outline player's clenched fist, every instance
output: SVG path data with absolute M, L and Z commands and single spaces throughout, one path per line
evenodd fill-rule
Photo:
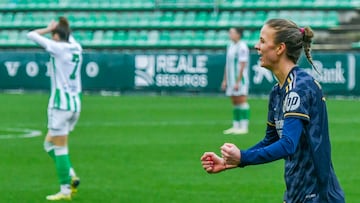
M 217 173 L 222 171 L 226 169 L 224 160 L 217 155 L 213 152 L 205 152 L 201 158 L 201 162 L 204 169 L 209 173 Z
M 226 143 L 219 149 L 221 149 L 221 153 L 224 160 L 227 165 L 239 165 L 240 163 L 241 158 L 241 154 L 239 148 L 235 145 L 230 143 Z

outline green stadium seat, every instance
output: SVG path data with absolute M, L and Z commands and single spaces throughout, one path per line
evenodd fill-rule
M 278 12 L 276 11 L 269 11 L 268 10 L 267 15 L 265 20 L 274 19 L 272 18 L 277 18 L 278 16 Z
M 217 26 L 217 23 L 219 18 L 219 14 L 216 12 L 212 12 L 208 17 L 207 25 L 211 27 L 213 27 Z
M 132 12 L 119 12 L 121 13 L 116 13 L 114 17 L 116 22 L 115 21 L 115 26 L 124 27 L 128 27 L 126 26 L 132 25 L 132 24 L 134 20 L 132 17 L 133 17 L 131 13 Z
M 231 21 L 230 22 L 232 26 L 238 27 L 243 25 L 243 21 L 244 21 L 243 17 L 243 13 L 240 11 L 235 11 L 237 12 L 233 12 L 231 17 Z
M 126 41 L 125 39 L 125 43 L 128 45 L 135 45 L 139 37 L 139 35 L 138 31 L 132 30 L 131 29 L 128 33 L 128 37 Z
M 352 48 L 354 48 L 359 49 L 360 47 L 360 41 L 358 42 L 356 42 L 352 43 Z
M 149 21 L 150 23 L 149 25 L 154 28 L 157 28 L 161 26 L 161 22 L 160 20 L 163 13 L 159 11 L 156 11 L 152 13 L 153 14 L 148 17 L 150 17 Z
M 159 40 L 159 31 L 155 30 L 151 30 L 153 31 L 148 32 L 148 44 L 151 45 L 157 45 Z
M 173 12 L 164 12 L 166 13 L 162 13 L 164 14 L 162 15 L 160 20 L 161 24 L 162 27 L 166 27 L 171 26 L 172 22 L 174 21 L 174 17 Z
M 174 30 L 176 31 L 172 31 L 170 35 L 170 39 L 169 44 L 175 46 L 180 45 L 180 46 L 182 45 L 184 36 L 182 31 L 178 30 Z
M 323 26 L 325 21 L 324 12 L 320 11 L 314 11 L 313 14 L 313 18 L 311 20 L 311 24 L 307 24 L 314 27 L 321 27 Z
M 174 16 L 173 26 L 178 27 L 182 26 L 184 21 L 185 21 L 185 12 L 181 11 L 177 12 L 176 12 Z
M 208 18 L 208 13 L 206 12 L 200 12 L 196 15 L 196 19 L 195 22 L 196 26 L 205 26 L 207 24 Z
M 327 27 L 331 27 L 338 26 L 339 22 L 339 17 L 337 12 L 335 11 L 330 11 L 326 13 L 325 18 L 326 19 L 325 22 Z
M 141 31 L 137 33 L 137 37 L 135 41 L 135 43 L 137 46 L 141 46 L 149 44 L 148 43 L 148 31 L 142 30 Z
M 112 30 L 108 30 L 104 32 L 103 37 L 103 38 L 100 43 L 102 43 L 106 45 L 112 44 L 114 40 L 114 31 Z M 95 36 L 94 39 L 95 41 Z
M 140 27 L 147 27 L 150 23 L 150 21 L 149 21 L 151 17 L 152 14 L 148 12 L 143 12 L 137 16 L 137 25 Z
M 222 12 L 221 11 L 220 16 L 218 22 L 218 26 L 226 27 L 230 25 L 230 12 L 226 11 Z
M 95 44 L 96 45 L 101 44 L 104 39 L 104 31 L 102 30 L 97 30 L 93 32 L 93 38 L 91 42 L 91 44 Z
M 204 44 L 208 46 L 213 45 L 216 39 L 216 32 L 213 30 L 209 30 L 205 32 L 204 37 Z
M 189 11 L 191 12 L 187 12 L 185 15 L 185 18 L 183 22 L 183 26 L 194 26 L 194 23 L 196 23 L 196 13 L 192 11 Z
M 126 32 L 122 30 L 121 31 L 117 31 L 114 35 L 113 41 L 115 44 L 116 45 L 126 44 L 127 38 L 128 36 Z
M 194 39 L 195 35 L 194 31 L 190 30 L 185 30 L 183 33 L 181 43 L 183 45 L 191 45 Z
M 81 44 L 88 44 L 92 42 L 93 38 L 93 32 L 91 31 L 77 31 L 73 33 L 75 39 Z
M 218 32 L 217 35 L 216 45 L 224 45 L 228 44 L 229 40 L 228 31 L 226 30 L 222 30 Z
M 162 31 L 160 34 L 160 38 L 159 43 L 161 45 L 168 45 L 170 41 L 171 37 L 171 35 L 169 31 L 165 30 L 166 31 Z
M 204 46 L 204 39 L 205 41 L 204 31 L 200 30 L 196 30 L 198 31 L 195 31 L 193 41 L 192 39 L 192 43 L 198 46 Z
M 0 32 L 0 44 L 7 44 L 9 39 L 9 35 L 8 30 L 3 30 L 1 31 Z
M 8 26 L 12 25 L 14 16 L 13 17 L 13 13 L 9 13 L 11 12 L 2 14 L 0 25 L 4 26 Z
M 243 16 L 242 20 L 243 18 L 242 22 L 244 26 L 249 27 L 254 26 L 254 22 L 256 18 L 256 13 L 253 11 L 247 11 L 243 13 Z
M 18 12 L 13 15 L 13 20 L 12 22 L 14 26 L 18 27 L 22 26 L 24 21 L 25 21 L 26 15 L 26 13 L 22 12 Z M 3 20 L 1 19 L 0 19 L 1 22 Z
M 8 42 L 11 44 L 16 44 L 18 39 L 19 34 L 17 30 L 10 30 L 12 31 L 8 31 Z
M 260 27 L 265 23 L 266 19 L 266 13 L 263 11 L 258 11 L 257 13 L 256 11 L 255 18 L 253 20 L 253 25 L 259 27 Z
M 247 41 L 251 40 L 252 34 L 252 32 L 248 30 L 244 30 L 243 32 L 242 39 L 246 41 Z
M 107 21 L 104 22 L 106 22 L 104 26 L 111 27 L 116 26 L 114 25 L 118 25 L 116 24 L 125 20 L 120 18 L 119 17 L 119 13 L 115 12 L 107 12 L 102 15 L 106 16 L 101 18 L 103 18 Z

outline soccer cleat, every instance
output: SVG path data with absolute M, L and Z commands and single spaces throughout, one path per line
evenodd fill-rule
M 78 189 L 77 189 L 80 184 L 80 178 L 75 176 L 73 176 L 71 180 L 71 185 L 70 183 L 71 189 L 71 194 L 73 195 L 77 193 Z
M 239 129 L 234 129 L 232 132 L 232 134 L 237 135 L 247 134 L 248 133 L 248 129 L 238 128 Z
M 52 201 L 67 200 L 71 200 L 71 194 L 66 194 L 59 192 L 60 193 L 55 193 L 57 194 L 47 196 L 46 199 Z
M 235 129 L 236 128 L 231 127 L 233 128 L 230 128 L 226 130 L 223 131 L 223 134 L 227 135 L 232 134 L 233 134 L 233 133 Z

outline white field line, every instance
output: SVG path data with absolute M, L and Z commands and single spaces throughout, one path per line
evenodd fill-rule
M 24 138 L 28 138 L 40 136 L 42 135 L 42 132 L 39 130 L 30 129 L 26 128 L 2 128 L 2 132 L 3 131 L 7 132 L 7 134 L 0 134 L 0 139 L 11 139 Z

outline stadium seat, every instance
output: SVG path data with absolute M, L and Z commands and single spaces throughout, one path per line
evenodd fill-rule
M 177 47 L 178 43 L 187 47 L 194 45 L 205 47 L 220 47 L 228 43 L 227 29 L 232 26 L 237 27 L 243 27 L 245 30 L 243 38 L 252 46 L 258 39 L 258 31 L 266 20 L 272 18 L 286 18 L 294 21 L 301 26 L 309 25 L 315 29 L 326 29 L 339 26 L 339 9 L 359 8 L 359 3 L 355 0 L 293 0 L 289 1 L 275 0 L 172 0 L 133 0 L 129 1 L 109 0 L 0 0 L 0 5 L 2 9 L 0 13 L 1 40 L 8 39 L 14 42 L 16 38 L 21 38 L 24 30 L 46 26 L 50 20 L 62 15 L 67 16 L 74 33 L 84 45 L 98 47 L 104 45 L 139 47 L 143 45 L 150 46 Z M 26 45 L 31 42 L 19 40 L 18 46 Z M 5 37 L 4 32 L 12 34 L 16 31 L 15 37 Z M 6 46 L 5 42 L 0 46 Z
M 216 39 L 216 32 L 213 30 L 209 30 L 205 32 L 204 35 L 204 41 L 203 41 L 205 45 L 209 46 L 213 44 L 214 44 L 214 43 Z
M 148 44 L 151 45 L 157 45 L 157 44 L 159 40 L 159 31 L 155 30 L 153 30 L 147 33 L 148 35 Z
M 163 45 L 168 45 L 170 40 L 171 36 L 169 31 L 165 30 L 166 31 L 162 31 L 160 34 L 159 45 L 165 46 Z
M 170 26 L 174 20 L 174 17 L 173 12 L 165 12 L 161 17 L 160 22 L 161 20 L 161 26 L 164 27 Z
M 230 12 L 226 11 L 222 12 L 221 11 L 220 16 L 218 22 L 218 26 L 226 27 L 230 25 Z
M 205 26 L 207 24 L 208 18 L 208 13 L 206 12 L 199 12 L 196 17 L 195 22 L 196 26 Z
M 126 32 L 121 30 L 122 31 L 118 31 L 114 34 L 113 43 L 114 41 L 114 45 L 126 45 L 132 43 L 128 41 L 128 36 Z
M 208 17 L 207 24 L 209 27 L 213 27 L 217 26 L 217 23 L 219 18 L 219 14 L 216 12 L 212 12 Z
M 103 37 L 99 43 L 99 41 L 95 41 L 96 45 L 97 44 L 102 43 L 106 45 L 110 45 L 111 44 L 115 41 L 114 36 L 114 31 L 112 30 L 107 30 L 109 31 L 105 31 L 103 35 Z M 95 36 L 94 39 L 95 40 Z
M 194 25 L 195 22 L 196 24 L 196 13 L 193 11 L 189 11 L 191 12 L 187 12 L 184 19 L 183 23 L 183 27 L 184 26 L 190 27 Z

